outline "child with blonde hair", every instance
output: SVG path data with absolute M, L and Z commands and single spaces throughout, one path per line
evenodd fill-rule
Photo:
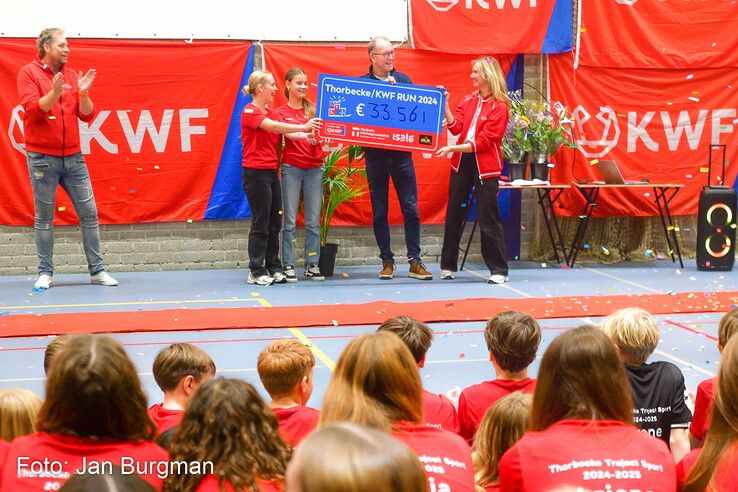
M 668 443 L 676 462 L 680 460 L 690 450 L 687 432 L 692 416 L 685 402 L 686 389 L 683 376 L 679 368 L 670 362 L 658 361 L 647 363 L 647 360 L 655 350 L 660 339 L 659 331 L 655 320 L 651 314 L 640 308 L 626 308 L 614 312 L 603 321 L 602 328 L 617 348 L 624 364 L 631 390 L 634 403 L 634 411 L 633 420 L 640 429 Z

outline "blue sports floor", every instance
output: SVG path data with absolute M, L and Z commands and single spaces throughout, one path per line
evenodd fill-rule
M 294 306 L 296 320 L 300 320 L 300 306 L 318 304 L 355 304 L 381 300 L 400 302 L 459 299 L 477 297 L 512 298 L 542 298 L 575 295 L 599 296 L 731 291 L 738 290 L 735 273 L 697 272 L 693 260 L 679 270 L 668 260 L 602 266 L 584 264 L 573 269 L 564 269 L 555 264 L 511 263 L 510 283 L 502 285 L 485 284 L 485 268 L 471 264 L 452 281 L 438 281 L 439 265 L 428 265 L 436 277 L 432 282 L 408 279 L 406 270 L 401 264 L 393 281 L 379 281 L 376 266 L 338 267 L 335 277 L 324 282 L 299 281 L 295 284 L 256 287 L 247 285 L 245 270 L 115 273 L 120 285 L 114 288 L 91 286 L 87 275 L 56 275 L 54 287 L 44 292 L 31 292 L 35 278 L 27 276 L 0 277 L 0 328 L 4 316 L 19 314 L 69 313 L 97 311 L 109 312 L 166 309 L 192 309 L 212 307 Z M 175 342 L 192 342 L 209 352 L 215 361 L 219 375 L 246 379 L 263 391 L 256 372 L 256 356 L 270 341 L 285 338 L 297 338 L 311 343 L 318 359 L 314 374 L 315 388 L 311 406 L 319 407 L 334 364 L 343 348 L 354 335 L 375 331 L 376 326 L 329 326 L 325 327 L 266 329 L 128 333 L 114 335 L 125 347 L 138 369 L 151 403 L 160 401 L 161 395 L 151 373 L 152 360 L 162 347 Z M 435 339 L 421 374 L 425 387 L 433 392 L 445 392 L 455 387 L 461 388 L 494 377 L 483 337 L 484 321 L 456 323 L 432 323 Z M 663 338 L 651 359 L 671 361 L 683 370 L 688 391 L 693 394 L 698 382 L 716 374 L 719 358 L 716 342 L 718 322 L 723 313 L 687 314 L 657 315 Z M 0 387 L 25 387 L 44 397 L 43 355 L 45 347 L 53 337 L 26 337 L 22 338 L 0 338 Z M 600 318 L 562 318 L 539 320 L 544 334 L 538 359 L 553 338 L 564 330 L 587 323 L 597 323 Z M 535 378 L 538 366 L 537 359 L 529 369 Z M 491 314 L 500 308 L 490 305 Z

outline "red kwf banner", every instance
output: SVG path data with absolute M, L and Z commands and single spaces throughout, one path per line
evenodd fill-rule
M 105 40 L 70 39 L 70 67 L 78 70 L 97 69 L 97 77 L 91 89 L 91 96 L 98 114 L 89 124 L 81 123 L 81 144 L 90 172 L 101 223 L 124 223 L 202 219 L 210 196 L 251 43 Z M 0 181 L 0 225 L 33 225 L 34 210 L 32 194 L 23 146 L 23 113 L 16 87 L 16 74 L 37 55 L 36 39 L 0 39 L 0 167 L 3 177 Z M 68 224 L 78 222 L 66 193 L 58 192 L 56 224 Z
M 686 184 L 671 204 L 671 213 L 679 215 L 696 213 L 698 196 L 707 179 L 707 168 L 709 144 L 727 144 L 726 184 L 732 186 L 738 169 L 735 127 L 738 90 L 733 69 L 666 70 L 581 67 L 574 72 L 571 55 L 549 56 L 550 101 L 560 101 L 569 107 L 575 120 L 574 133 L 579 150 L 563 148 L 555 155 L 554 181 L 568 183 L 581 179 L 600 180 L 598 170 L 591 163 L 596 159 L 614 159 L 626 180 L 648 179 L 651 183 Z M 651 190 L 608 190 L 601 193 L 595 211 L 595 216 L 627 215 L 636 216 L 658 215 Z M 584 202 L 575 190 L 571 190 L 562 200 L 566 214 L 580 215 Z
M 448 53 L 471 54 L 506 53 L 559 53 L 571 50 L 573 45 L 573 3 L 569 0 L 409 0 L 411 44 L 414 48 Z
M 738 6 L 734 0 L 711 0 L 698 2 L 687 0 L 580 0 L 581 20 L 578 47 L 579 65 L 609 67 L 697 68 L 738 66 Z
M 279 89 L 279 97 L 275 99 L 275 107 L 284 104 L 286 100 L 283 95 L 284 75 L 290 68 L 299 67 L 306 71 L 311 86 L 308 96 L 315 102 L 317 91 L 318 73 L 324 73 L 348 76 L 358 76 L 368 73 L 369 59 L 366 47 L 336 45 L 332 46 L 305 46 L 268 44 L 263 46 L 265 68 L 273 73 Z M 415 84 L 434 86 L 443 84 L 450 93 L 450 104 L 454 109 L 463 96 L 473 91 L 469 77 L 473 56 L 453 55 L 398 48 L 396 62 L 398 71 L 407 73 Z M 413 152 L 413 156 L 416 172 L 419 195 L 418 200 L 421 222 L 426 223 L 442 223 L 445 217 L 450 171 L 449 159 L 439 159 L 430 153 Z M 336 215 L 337 225 L 368 225 L 373 222 L 368 192 L 363 197 L 340 208 Z M 402 215 L 392 186 L 389 208 L 389 220 L 391 224 L 402 224 Z M 514 61 L 514 57 L 498 57 L 506 74 Z

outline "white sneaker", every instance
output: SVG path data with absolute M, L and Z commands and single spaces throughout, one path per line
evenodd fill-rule
M 34 289 L 46 289 L 50 288 L 53 283 L 53 276 L 46 274 L 41 274 L 37 279 L 34 285 Z
M 441 271 L 440 278 L 443 280 L 447 280 L 454 279 L 454 272 L 450 270 L 448 270 L 442 269 Z
M 282 272 L 276 271 L 278 272 L 275 272 L 271 275 L 273 279 L 273 283 L 278 284 L 286 283 L 287 279 L 286 275 Z
M 255 278 L 251 273 L 249 273 L 247 281 L 248 284 L 253 284 L 267 286 L 274 282 L 274 278 L 268 275 L 262 275 Z
M 508 281 L 509 277 L 505 275 L 494 274 L 496 275 L 491 275 L 489 278 L 488 283 L 495 284 L 502 284 L 507 281 Z
M 286 282 L 291 283 L 296 283 L 297 279 L 295 271 L 293 266 L 289 265 L 284 268 L 283 272 L 286 278 Z
M 100 272 L 91 276 L 91 283 L 96 285 L 109 286 L 118 286 L 118 281 L 111 276 L 105 271 Z

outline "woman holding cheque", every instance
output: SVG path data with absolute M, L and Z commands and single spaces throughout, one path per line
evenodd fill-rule
M 282 198 L 278 170 L 277 145 L 279 134 L 304 132 L 309 133 L 319 128 L 321 124 L 319 119 L 313 118 L 303 124 L 292 124 L 281 122 L 279 115 L 267 106 L 273 102 L 277 88 L 274 78 L 270 72 L 256 69 L 250 76 L 247 84 L 243 89 L 244 94 L 253 96 L 253 101 L 246 105 L 241 115 L 241 124 L 243 148 L 242 173 L 242 182 L 252 213 L 252 218 L 248 244 L 249 262 L 248 284 L 267 285 L 286 282 L 279 256 L 279 234 L 281 226 Z
M 483 258 L 490 271 L 489 283 L 501 284 L 508 280 L 508 271 L 502 226 L 500 219 L 497 198 L 499 187 L 498 181 L 503 165 L 501 142 L 508 124 L 510 99 L 507 95 L 507 87 L 501 67 L 495 58 L 485 57 L 473 61 L 470 76 L 475 92 L 463 98 L 453 114 L 446 98 L 445 123 L 452 134 L 460 136 L 457 144 L 443 147 L 436 152 L 437 157 L 447 157 L 451 152 L 451 174 L 441 259 L 441 279 L 453 279 L 458 267 L 459 247 L 469 194 L 474 186 L 476 190 L 478 222 L 481 232 L 481 250 Z

